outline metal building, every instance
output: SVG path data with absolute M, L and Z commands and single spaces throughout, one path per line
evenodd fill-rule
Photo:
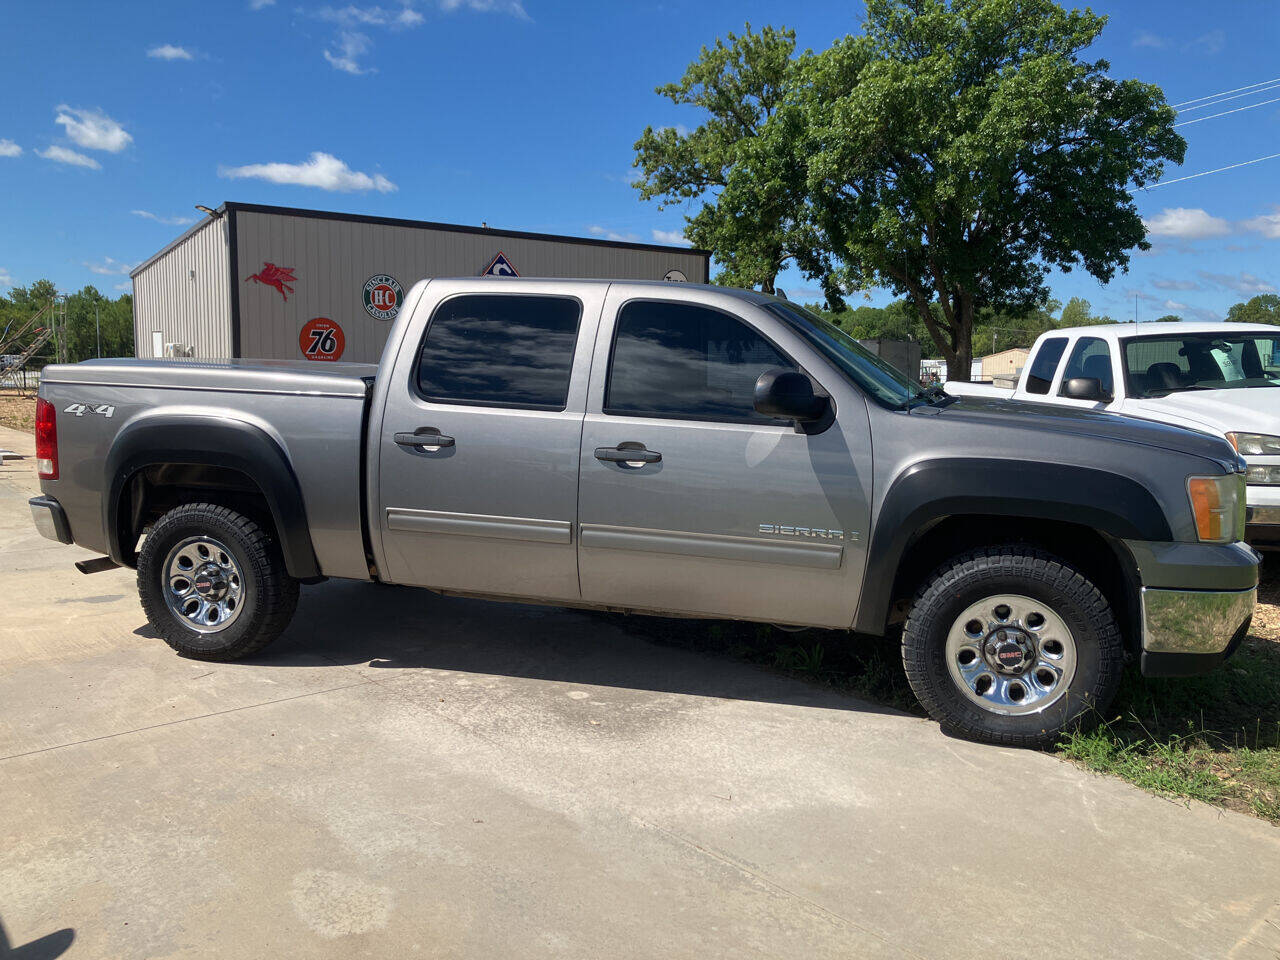
M 709 253 L 688 248 L 602 240 L 228 202 L 132 271 L 136 355 L 378 361 L 392 321 L 412 283 L 425 277 L 479 275 L 708 281 Z

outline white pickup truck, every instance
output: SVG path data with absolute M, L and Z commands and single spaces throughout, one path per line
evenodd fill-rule
M 1015 389 L 1002 389 L 992 384 L 949 381 L 942 388 L 951 396 L 1017 399 L 1064 406 L 1103 410 L 1223 435 L 1247 461 L 1248 541 L 1258 548 L 1280 549 L 1280 326 L 1213 322 L 1155 322 L 1080 327 L 1051 331 L 1038 337 Z

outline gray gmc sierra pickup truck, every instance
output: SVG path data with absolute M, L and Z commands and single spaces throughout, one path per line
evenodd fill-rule
M 882 635 L 900 626 L 906 674 L 925 709 L 948 729 L 971 738 L 1016 745 L 1041 745 L 1108 705 L 1127 659 L 1138 659 L 1147 675 L 1184 675 L 1211 669 L 1245 637 L 1256 599 L 1257 556 L 1239 540 L 1244 528 L 1244 464 L 1223 438 L 1090 411 L 969 398 L 922 390 L 836 328 L 783 299 L 726 288 L 667 283 L 471 278 L 420 281 L 395 321 L 379 366 L 309 362 L 107 360 L 45 368 L 38 401 L 37 452 L 43 495 L 31 501 L 35 522 L 46 536 L 107 554 L 81 567 L 136 566 L 142 603 L 152 625 L 179 654 L 223 661 L 255 653 L 287 627 L 302 584 L 336 576 L 426 587 L 442 592 L 645 613 L 753 620 Z

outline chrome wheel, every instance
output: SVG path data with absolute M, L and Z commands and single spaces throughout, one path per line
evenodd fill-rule
M 956 618 L 948 634 L 945 654 L 950 675 L 968 699 L 994 714 L 1019 715 L 1041 712 L 1065 696 L 1076 670 L 1076 649 L 1072 635 L 1063 619 L 1049 605 L 1020 595 L 994 595 L 971 605 Z
M 242 574 L 234 556 L 226 546 L 213 538 L 201 536 L 184 539 L 170 550 L 163 567 L 165 572 L 164 595 L 169 609 L 192 629 L 202 633 L 215 633 L 227 628 L 237 619 L 244 605 L 245 586 Z

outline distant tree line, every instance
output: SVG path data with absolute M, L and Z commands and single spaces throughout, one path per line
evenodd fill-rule
M 135 355 L 132 296 L 126 293 L 111 300 L 90 284 L 77 292 L 66 296 L 66 343 L 68 360 L 74 362 L 95 357 L 131 357 Z M 60 295 L 55 285 L 46 278 L 27 286 L 12 287 L 6 296 L 0 297 L 0 343 L 7 342 L 28 319 Z M 52 340 L 45 344 L 32 360 L 30 366 L 38 368 L 57 359 L 56 346 Z M 20 343 L 7 349 L 9 353 L 20 353 L 35 335 L 30 332 Z

